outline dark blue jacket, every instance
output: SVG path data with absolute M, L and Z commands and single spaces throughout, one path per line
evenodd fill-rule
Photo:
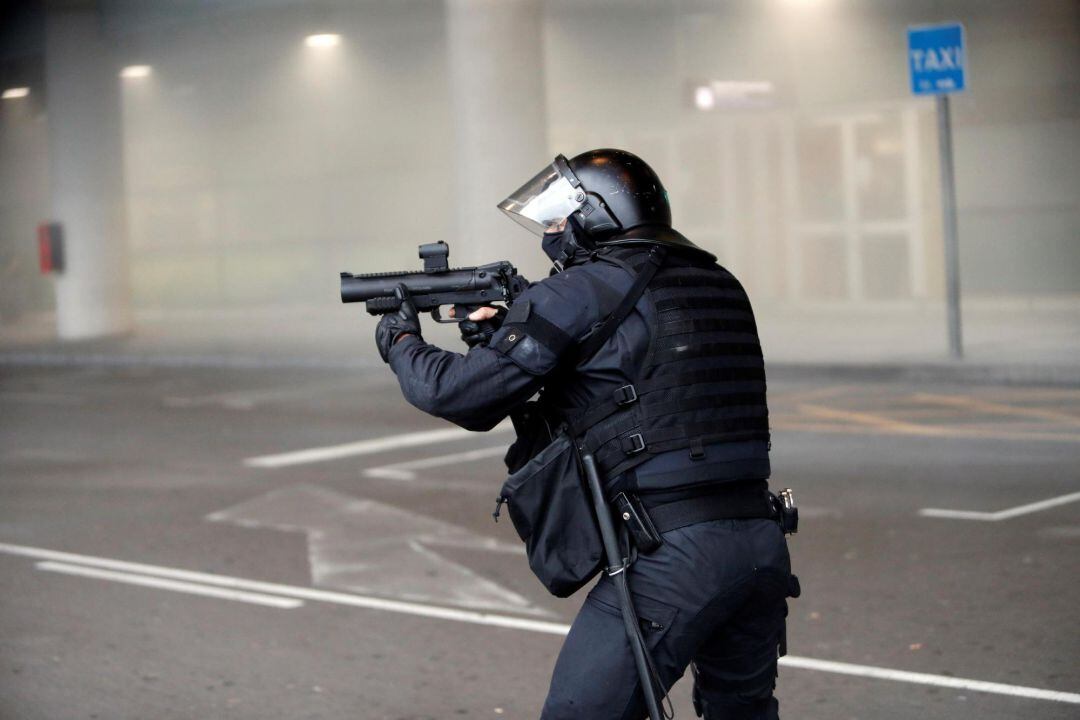
M 417 408 L 470 430 L 488 431 L 543 388 L 545 405 L 569 418 L 630 382 L 644 361 L 649 345 L 653 306 L 644 295 L 597 354 L 574 366 L 572 354 L 630 289 L 634 275 L 616 263 L 586 260 L 531 286 L 516 301 L 504 325 L 486 347 L 476 347 L 463 354 L 443 350 L 415 337 L 406 337 L 391 348 L 390 363 L 406 399 Z M 769 477 L 768 443 L 755 441 L 728 443 L 708 447 L 709 480 L 759 479 Z M 671 451 L 652 458 L 636 469 L 636 487 L 642 492 L 667 490 L 680 467 L 694 465 L 696 477 L 701 477 L 702 461 L 691 461 L 685 451 Z M 554 328 L 541 340 L 528 336 L 510 344 L 515 315 L 527 308 L 530 317 L 538 315 Z M 662 474 L 670 479 L 650 484 L 649 476 Z M 565 342 L 551 339 L 562 332 Z

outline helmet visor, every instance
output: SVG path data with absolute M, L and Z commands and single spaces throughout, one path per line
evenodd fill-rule
M 585 200 L 585 194 L 579 187 L 564 157 L 559 155 L 554 162 L 527 182 L 498 205 L 499 209 L 534 234 L 541 235 L 550 228 L 559 224 L 581 207 Z

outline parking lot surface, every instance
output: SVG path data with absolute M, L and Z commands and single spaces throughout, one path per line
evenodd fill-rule
M 532 578 L 511 525 L 491 522 L 509 430 L 468 434 L 407 407 L 388 371 L 310 369 L 4 368 L 0 380 L 0 718 L 529 718 L 537 715 L 564 630 L 584 596 L 556 601 Z M 804 595 L 790 604 L 789 649 L 777 689 L 783 716 L 793 718 L 1076 718 L 1080 712 L 1080 637 L 1074 615 L 1080 588 L 1080 389 L 788 380 L 770 383 L 774 487 L 795 487 L 803 525 L 789 543 Z M 694 718 L 686 678 L 672 692 L 678 718 Z

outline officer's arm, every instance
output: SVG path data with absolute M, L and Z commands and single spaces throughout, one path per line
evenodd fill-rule
M 413 336 L 407 336 L 394 345 L 390 353 L 390 365 L 397 377 L 404 396 L 408 402 L 424 412 L 450 421 L 469 430 L 488 431 L 506 417 L 511 410 L 523 403 L 539 390 L 544 378 L 524 372 L 501 354 L 487 347 L 476 347 L 464 355 L 444 350 Z
M 417 408 L 471 430 L 488 430 L 535 394 L 599 316 L 596 283 L 579 273 L 569 271 L 532 285 L 511 307 L 500 330 L 494 334 L 487 347 L 475 347 L 465 355 L 443 350 L 413 336 L 403 338 L 390 350 L 390 366 L 397 376 L 405 398 Z

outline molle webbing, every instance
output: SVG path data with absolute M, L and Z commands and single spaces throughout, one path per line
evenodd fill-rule
M 695 459 L 704 457 L 704 446 L 727 442 L 768 441 L 769 433 L 764 366 L 754 317 L 744 289 L 730 273 L 717 265 L 701 266 L 671 255 L 649 283 L 646 295 L 655 309 L 649 348 L 643 367 L 634 383 L 618 388 L 611 397 L 593 405 L 570 423 L 572 434 L 583 438 L 583 446 L 591 451 L 608 480 L 663 452 L 687 449 Z M 635 270 L 641 266 L 640 256 L 629 259 Z
M 706 297 L 694 296 L 670 298 L 655 303 L 657 311 L 662 313 L 677 310 L 720 310 L 730 312 L 741 312 L 752 316 L 752 310 L 748 299 L 742 294 L 731 291 L 721 291 Z

